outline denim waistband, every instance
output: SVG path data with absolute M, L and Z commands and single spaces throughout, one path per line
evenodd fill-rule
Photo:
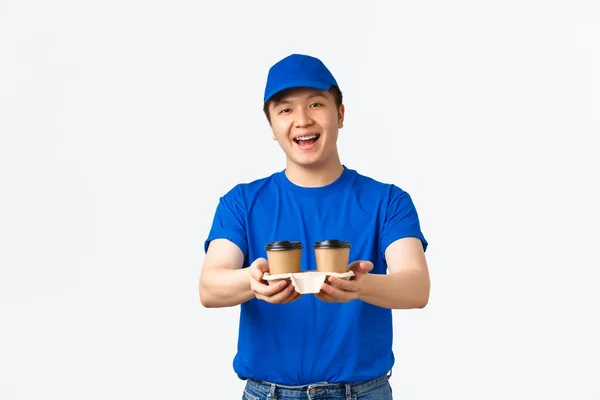
M 289 397 L 324 398 L 336 396 L 347 396 L 348 399 L 352 395 L 366 391 L 386 381 L 391 375 L 391 371 L 389 374 L 385 374 L 370 380 L 351 383 L 333 383 L 321 382 L 308 385 L 296 386 L 291 386 L 272 383 L 270 382 L 247 379 L 247 385 L 253 389 L 265 395 L 270 395 L 272 397 Z

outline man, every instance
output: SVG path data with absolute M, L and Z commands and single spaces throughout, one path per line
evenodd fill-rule
M 264 98 L 264 110 L 276 141 L 286 154 L 286 169 L 268 177 L 246 184 L 237 185 L 220 199 L 205 247 L 206 255 L 200 278 L 200 301 L 206 307 L 228 307 L 241 305 L 238 350 L 233 365 L 238 377 L 246 380 L 245 399 L 286 399 L 309 398 L 348 399 L 392 399 L 388 377 L 395 360 L 392 350 L 392 309 L 424 308 L 428 302 L 430 285 L 428 269 L 424 253 L 428 245 L 421 231 L 416 210 L 408 193 L 394 185 L 381 183 L 341 164 L 337 148 L 338 130 L 343 127 L 345 110 L 340 89 L 333 75 L 319 59 L 310 56 L 294 54 L 279 61 L 269 69 Z M 269 269 L 265 251 L 265 243 L 282 240 L 303 242 L 302 270 L 315 270 L 315 259 L 312 244 L 328 238 L 351 242 L 350 269 L 356 274 L 349 280 L 330 278 L 318 294 L 301 296 L 290 283 L 283 280 L 271 286 L 261 278 Z

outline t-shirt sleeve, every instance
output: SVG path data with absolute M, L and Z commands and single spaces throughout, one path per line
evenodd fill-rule
M 237 245 L 246 257 L 247 252 L 246 221 L 243 205 L 243 199 L 240 194 L 239 190 L 233 189 L 224 196 L 220 198 L 219 202 L 217 206 L 210 231 L 204 245 L 205 254 L 208 250 L 209 245 L 212 240 L 223 238 L 230 241 Z
M 391 185 L 391 193 L 388 204 L 386 215 L 380 240 L 380 245 L 381 257 L 385 260 L 385 251 L 390 244 L 399 239 L 409 237 L 414 237 L 420 239 L 422 243 L 424 252 L 426 252 L 428 244 L 421 230 L 419 219 L 415 206 L 409 194 L 396 186 Z

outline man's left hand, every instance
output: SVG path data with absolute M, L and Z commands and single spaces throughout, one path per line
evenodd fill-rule
M 330 302 L 348 302 L 352 300 L 358 299 L 361 291 L 362 281 L 367 274 L 373 269 L 373 263 L 369 261 L 358 260 L 349 265 L 349 271 L 354 271 L 354 277 L 348 280 L 332 276 L 328 276 L 328 284 L 327 282 L 323 284 L 319 293 L 314 296 L 323 301 Z

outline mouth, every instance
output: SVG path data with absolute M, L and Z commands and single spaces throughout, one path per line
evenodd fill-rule
M 308 148 L 312 147 L 312 145 L 318 141 L 320 137 L 320 134 L 309 134 L 307 135 L 299 136 L 293 139 L 295 143 L 297 143 L 299 147 L 304 148 Z

